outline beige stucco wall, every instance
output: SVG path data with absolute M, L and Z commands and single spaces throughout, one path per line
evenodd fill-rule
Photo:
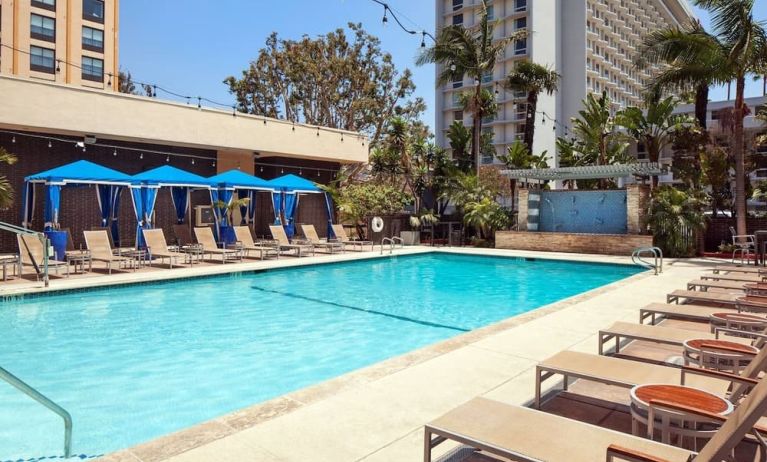
M 239 114 L 235 117 L 229 112 L 170 102 L 149 98 L 5 76 L 0 76 L 0 128 L 81 136 L 88 135 L 118 140 L 191 147 L 252 154 L 257 151 L 261 157 L 278 156 L 345 163 L 367 162 L 368 157 L 368 141 L 362 134 L 332 129 L 322 129 L 278 120 Z
M 117 79 L 113 78 L 110 87 L 108 74 L 117 75 L 119 70 L 119 0 L 104 0 L 105 16 L 103 24 L 83 19 L 82 8 L 83 0 L 57 0 L 55 11 L 32 6 L 30 0 L 0 0 L 2 11 L 2 24 L 0 24 L 0 40 L 18 51 L 3 47 L 0 62 L 0 73 L 32 78 L 52 82 L 64 83 L 111 91 L 117 88 Z M 31 45 L 55 50 L 55 59 L 60 60 L 60 72 L 52 74 L 30 70 L 30 58 L 27 53 Z M 54 42 L 32 38 L 30 32 L 30 17 L 32 13 L 56 19 L 56 38 Z M 95 82 L 82 79 L 81 65 L 83 55 L 104 60 L 104 82 Z M 104 30 L 104 53 L 82 49 L 82 29 L 84 25 L 96 29 Z

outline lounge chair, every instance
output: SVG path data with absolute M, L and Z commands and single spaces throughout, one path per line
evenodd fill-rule
M 171 270 L 173 268 L 174 260 L 178 261 L 178 259 L 186 260 L 187 255 L 169 250 L 164 233 L 162 229 L 143 229 L 143 233 L 149 255 L 149 262 L 151 267 L 152 259 L 156 258 L 162 261 L 167 259 Z
M 44 263 L 45 249 L 43 244 L 37 235 L 20 234 L 16 236 L 19 249 L 20 261 L 20 267 L 31 266 L 34 270 L 38 281 L 44 270 Z M 53 269 L 55 274 L 58 275 L 59 269 L 64 267 L 66 276 L 69 277 L 69 263 L 58 261 L 48 258 L 48 269 Z M 20 269 L 19 274 L 22 274 Z
M 639 323 L 644 324 L 649 318 L 651 326 L 655 324 L 659 317 L 701 322 L 708 322 L 711 315 L 729 310 L 727 308 L 703 306 L 699 305 L 685 304 L 673 304 L 653 303 L 640 309 L 640 314 Z M 732 306 L 730 310 L 736 313 Z
M 300 257 L 306 252 L 308 252 L 312 255 L 314 255 L 314 246 L 309 243 L 291 243 L 286 234 L 284 228 L 280 225 L 272 225 L 268 227 L 274 240 L 275 239 L 280 250 L 295 251 L 297 256 Z
M 734 333 L 730 330 L 718 329 L 716 333 L 711 333 L 684 329 L 623 322 L 616 322 L 612 326 L 599 330 L 598 350 L 600 355 L 604 354 L 604 345 L 615 338 L 615 354 L 620 354 L 621 340 L 636 340 L 675 346 L 683 346 L 685 341 L 695 338 L 702 339 L 719 339 L 720 333 Z M 740 336 L 728 336 L 727 340 L 738 343 L 751 344 L 753 339 L 765 337 L 752 332 L 739 332 Z
M 667 303 L 680 303 L 699 302 L 714 303 L 724 305 L 729 305 L 734 307 L 737 303 L 742 294 L 736 294 L 720 292 L 697 291 L 689 290 L 676 290 L 667 295 Z
M 370 246 L 372 251 L 374 245 L 373 241 L 353 240 L 349 238 L 344 229 L 343 225 L 337 224 L 333 224 L 332 228 L 336 237 L 335 239 L 345 245 L 350 246 L 354 249 L 359 245 L 359 251 L 363 251 L 365 246 Z
M 687 282 L 687 290 L 695 290 L 706 291 L 712 288 L 720 289 L 730 291 L 745 291 L 744 285 L 746 283 L 739 281 L 713 280 L 708 280 L 698 279 Z
M 727 274 L 734 273 L 757 274 L 762 274 L 767 272 L 767 270 L 754 266 L 727 265 L 719 265 L 712 269 L 714 274 L 719 274 L 723 273 Z
M 570 379 L 581 379 L 624 388 L 630 388 L 636 385 L 646 383 L 686 385 L 702 389 L 724 398 L 730 390 L 733 394 L 727 397 L 736 402 L 749 387 L 755 384 L 761 372 L 767 371 L 767 349 L 762 349 L 738 375 L 690 366 L 677 367 L 630 361 L 623 359 L 572 351 L 562 351 L 539 363 L 536 367 L 535 400 L 534 404 L 536 408 L 540 408 L 543 382 L 555 376 L 562 376 L 564 389 L 567 390 Z
M 716 422 L 721 422 L 721 427 L 698 453 L 588 424 L 551 414 L 481 398 L 476 398 L 454 409 L 426 425 L 424 429 L 424 462 L 430 462 L 432 449 L 448 439 L 486 452 L 493 455 L 517 461 L 618 462 L 720 462 L 729 458 L 733 450 L 748 434 L 759 432 L 754 427 L 767 410 L 767 381 L 761 381 L 748 395 L 736 410 L 726 418 L 713 415 L 706 415 Z M 651 406 L 662 406 L 666 409 L 673 407 L 676 411 L 700 414 L 700 410 L 659 402 L 650 402 Z
M 110 227 L 92 227 L 90 231 L 103 231 L 107 233 L 107 236 L 110 247 L 112 250 L 113 254 L 117 255 L 130 254 L 136 250 L 135 247 L 124 247 L 116 246 L 112 234 Z
M 222 264 L 225 264 L 229 260 L 242 260 L 242 253 L 234 249 L 225 249 L 219 248 L 216 242 L 211 228 L 207 227 L 195 227 L 194 232 L 198 243 L 202 248 L 203 254 L 212 256 L 217 255 L 221 257 Z
M 261 261 L 270 256 L 273 256 L 279 259 L 279 247 L 268 245 L 256 244 L 251 234 L 249 227 L 245 226 L 235 226 L 234 230 L 237 241 L 246 257 L 248 257 L 251 251 L 259 253 Z
M 767 277 L 757 273 L 734 273 L 728 274 L 716 273 L 711 274 L 704 274 L 700 276 L 700 279 L 709 280 L 734 281 L 739 281 L 744 283 L 753 282 L 767 282 Z
M 328 250 L 332 254 L 337 251 L 344 252 L 345 248 L 344 243 L 324 240 L 320 239 L 314 225 L 301 224 L 303 234 L 307 241 L 311 243 L 316 248 L 323 248 Z
M 91 255 L 91 259 L 94 261 L 104 262 L 108 269 L 108 273 L 112 274 L 112 264 L 117 263 L 119 268 L 124 264 L 130 264 L 135 271 L 135 263 L 133 259 L 123 256 L 115 255 L 111 246 L 109 236 L 107 230 L 98 230 L 94 231 L 85 231 L 83 232 L 87 248 Z

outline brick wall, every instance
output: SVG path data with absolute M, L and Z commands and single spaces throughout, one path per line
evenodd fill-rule
M 717 251 L 719 245 L 723 242 L 732 243 L 731 233 L 729 229 L 730 226 L 735 227 L 736 223 L 735 218 L 725 217 L 717 217 L 708 219 L 706 230 L 704 236 L 704 244 L 705 250 L 710 252 Z M 757 231 L 763 231 L 767 230 L 767 217 L 758 218 L 756 217 L 747 217 L 747 233 L 752 234 Z
M 633 250 L 638 247 L 652 246 L 652 236 L 646 235 L 581 234 L 537 232 L 497 231 L 495 237 L 495 247 L 502 249 L 567 252 L 579 253 L 629 256 Z
M 116 157 L 113 149 L 89 146 L 85 152 L 75 147 L 74 142 L 53 142 L 49 149 L 47 140 L 18 136 L 13 144 L 11 135 L 0 133 L 0 145 L 17 156 L 18 162 L 12 166 L 0 165 L 0 173 L 8 178 L 16 193 L 16 200 L 8 210 L 0 210 L 0 221 L 19 225 L 21 212 L 21 192 L 25 176 L 82 159 L 88 160 L 132 175 L 166 164 L 166 156 L 146 153 L 141 159 L 139 152 L 119 151 Z M 60 223 L 62 228 L 70 229 L 76 246 L 83 244 L 82 231 L 101 225 L 94 186 L 68 187 L 62 190 Z M 155 145 L 129 143 L 107 140 L 99 140 L 107 144 L 167 152 L 185 153 L 203 157 L 211 160 L 197 159 L 193 165 L 189 159 L 171 158 L 168 164 L 207 177 L 217 174 L 216 151 Z M 310 168 L 337 168 L 337 164 L 322 163 L 282 158 L 271 158 L 261 161 L 296 166 L 291 168 L 265 166 L 256 170 L 256 175 L 269 179 L 288 173 L 301 174 L 318 183 L 328 183 L 332 178 L 333 172 L 314 170 Z M 327 221 L 324 201 L 321 195 L 305 195 L 300 198 L 297 223 L 314 223 L 321 237 L 325 235 Z M 162 188 L 158 195 L 156 206 L 155 225 L 162 228 L 170 241 L 173 237 L 172 227 L 175 223 L 175 213 L 168 188 Z M 125 190 L 121 195 L 120 230 L 122 245 L 132 245 L 135 241 L 136 222 L 129 191 Z M 268 225 L 273 221 L 271 201 L 268 193 L 258 193 L 257 198 L 257 210 L 255 231 L 257 235 L 268 235 Z M 43 188 L 38 185 L 32 229 L 42 230 L 44 198 Z M 13 234 L 2 232 L 0 236 L 0 252 L 12 252 L 18 250 Z M 198 205 L 210 205 L 210 194 L 206 191 L 193 191 L 191 209 Z
M 517 213 L 518 221 L 518 225 L 517 229 L 521 231 L 527 230 L 528 218 L 528 205 L 529 193 L 528 189 L 524 188 L 520 188 L 518 191 L 518 215 Z
M 626 187 L 627 191 L 627 230 L 629 234 L 642 234 L 647 232 L 647 210 L 649 206 L 650 194 L 650 189 L 649 185 L 630 184 Z

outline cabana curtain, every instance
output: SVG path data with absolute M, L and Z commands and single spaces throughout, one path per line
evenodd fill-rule
M 190 187 L 171 187 L 170 190 L 172 201 L 175 209 L 177 222 L 179 224 L 184 224 L 186 216 L 190 203 Z
M 152 217 L 154 210 L 157 195 L 159 188 L 155 187 L 145 187 L 131 187 L 131 195 L 133 200 L 134 210 L 137 219 L 136 238 L 136 244 L 137 248 L 144 248 L 145 244 L 142 229 L 152 229 Z
M 46 184 L 46 193 L 44 215 L 44 222 L 45 220 L 44 230 L 47 231 L 58 228 L 58 221 L 60 206 L 61 188 L 61 184 Z
M 249 225 L 253 223 L 255 218 L 256 202 L 256 190 L 245 190 L 241 189 L 237 191 L 239 200 L 240 199 L 248 198 L 248 205 L 240 207 L 240 211 L 242 219 L 241 222 L 242 225 Z
M 102 221 L 101 226 L 110 229 L 114 243 L 119 243 L 119 227 L 117 221 L 119 214 L 119 197 L 123 187 L 116 185 L 99 184 L 97 187 L 97 199 L 101 214 Z
M 284 192 L 284 214 L 286 223 L 285 223 L 284 227 L 288 238 L 292 238 L 295 234 L 295 224 L 294 222 L 299 200 L 299 194 L 294 192 Z
M 22 192 L 22 217 L 21 221 L 24 228 L 28 228 L 30 227 L 34 217 L 34 213 L 35 193 L 36 191 L 34 183 L 25 182 Z
M 272 201 L 273 209 L 275 217 L 274 225 L 281 225 L 282 223 L 281 219 L 282 207 L 282 199 L 283 197 L 281 193 L 277 192 L 273 192 L 271 195 L 272 197 Z
M 222 188 L 223 189 L 211 189 L 211 195 L 213 206 L 214 216 L 218 226 L 229 226 L 227 212 L 227 208 L 232 202 L 235 190 Z M 223 203 L 223 207 L 219 207 L 217 204 L 219 201 Z
M 328 239 L 337 238 L 333 229 L 334 217 L 334 211 L 333 200 L 329 193 L 325 192 L 324 195 L 325 201 L 328 220 L 327 229 L 327 235 Z

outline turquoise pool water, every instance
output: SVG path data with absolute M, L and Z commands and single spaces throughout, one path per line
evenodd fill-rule
M 638 267 L 454 255 L 436 253 L 428 254 L 139 285 L 67 293 L 0 302 L 0 364 L 69 410 L 74 420 L 73 453 L 90 457 L 128 447 L 227 413 L 597 287 L 640 272 Z M 0 461 L 49 457 L 63 454 L 63 427 L 61 419 L 0 380 Z

